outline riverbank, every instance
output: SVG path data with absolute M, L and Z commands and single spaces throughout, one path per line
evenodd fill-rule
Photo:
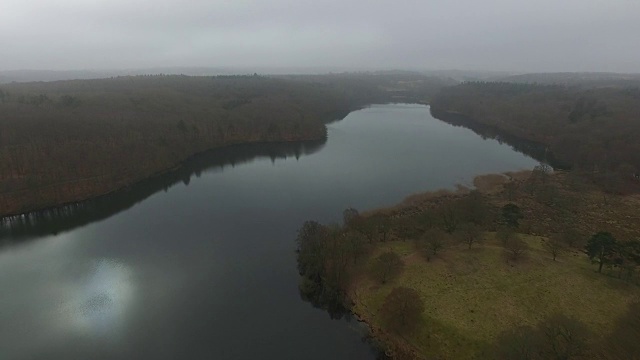
M 317 141 L 326 139 L 326 124 L 372 102 L 385 101 L 385 93 L 375 91 L 364 96 L 342 93 L 352 86 L 360 86 L 362 80 L 345 78 L 342 84 L 325 84 L 322 88 L 307 80 L 288 80 L 254 76 L 208 77 L 147 76 L 104 79 L 2 85 L 3 96 L 0 109 L 0 217 L 22 214 L 84 201 L 125 189 L 141 181 L 173 171 L 195 155 L 211 150 L 240 144 Z
M 571 86 L 497 82 L 469 82 L 443 89 L 432 100 L 431 104 L 434 115 L 452 123 L 460 123 L 490 137 L 503 138 L 517 150 L 526 152 L 540 160 L 555 167 L 580 171 L 609 192 L 636 193 L 640 191 L 640 144 L 637 140 L 640 135 L 640 128 L 637 118 L 640 108 L 637 84 L 612 83 L 608 86 Z
M 438 108 L 430 107 L 431 114 L 437 119 L 455 126 L 461 126 L 469 129 L 481 136 L 495 139 L 508 144 L 515 150 L 531 157 L 539 161 L 550 165 L 557 169 L 570 170 L 571 165 L 558 159 L 557 156 L 550 151 L 548 145 L 537 141 L 515 135 L 514 134 L 495 125 L 489 125 L 459 112 L 443 110 Z
M 324 139 L 320 141 L 260 143 L 233 145 L 208 151 L 194 156 L 184 162 L 180 166 L 160 175 L 142 180 L 128 187 L 84 201 L 53 207 L 18 215 L 0 218 L 0 238 L 25 239 L 64 232 L 94 222 L 108 218 L 141 202 L 156 193 L 170 188 L 180 183 L 189 185 L 194 176 L 199 177 L 203 172 L 227 166 L 236 166 L 261 157 L 268 157 L 273 160 L 282 158 L 306 156 L 318 152 L 326 143 Z
M 368 74 L 358 73 L 309 76 L 231 76 L 197 77 L 172 75 L 128 76 L 103 79 L 4 84 L 0 86 L 0 217 L 19 214 L 86 200 L 128 187 L 140 181 L 176 168 L 187 159 L 198 153 L 235 144 L 268 142 L 320 140 L 327 136 L 325 125 L 369 104 L 393 101 L 398 89 L 402 89 L 404 101 L 425 101 L 448 81 L 416 74 Z
M 357 221 L 350 220 L 343 230 L 345 236 L 374 236 L 354 265 L 349 268 L 349 280 L 345 282 L 346 300 L 356 317 L 370 325 L 373 336 L 392 357 L 400 359 L 423 358 L 501 358 L 498 354 L 507 351 L 503 342 L 520 326 L 543 327 L 558 313 L 573 319 L 587 330 L 588 350 L 584 349 L 585 358 L 612 359 L 634 355 L 628 348 L 638 334 L 637 323 L 629 329 L 625 322 L 640 297 L 638 266 L 630 255 L 617 263 L 608 263 L 601 275 L 583 252 L 585 242 L 598 231 L 609 231 L 620 243 L 640 238 L 640 218 L 636 210 L 640 203 L 639 196 L 606 195 L 595 186 L 567 172 L 545 174 L 543 182 L 538 171 L 476 177 L 474 182 L 479 193 L 462 188 L 455 192 L 445 191 L 411 196 L 397 206 L 359 214 Z M 415 289 L 424 303 L 424 310 L 413 332 L 397 333 L 385 322 L 382 313 L 386 296 L 397 286 Z M 396 254 L 402 263 L 402 270 L 392 279 L 382 283 L 371 272 L 378 264 L 379 255 L 390 252 Z M 513 203 L 520 211 L 516 227 L 511 229 L 511 235 L 524 249 L 516 258 L 505 241 L 505 207 Z M 479 221 L 477 237 L 470 245 L 467 241 L 469 219 L 482 213 L 487 216 Z M 561 241 L 555 261 L 549 244 Z M 372 230 L 363 225 L 372 219 L 383 226 Z M 442 228 L 455 218 L 455 228 L 449 233 Z M 431 244 L 435 237 L 439 245 L 435 251 Z M 546 348 L 546 343 L 541 343 L 539 351 Z
M 137 178 L 130 179 L 126 182 L 118 182 L 105 186 L 97 187 L 85 184 L 94 180 L 101 180 L 103 177 L 97 177 L 81 179 L 75 179 L 51 184 L 41 187 L 26 188 L 0 193 L 0 204 L 4 204 L 0 209 L 0 219 L 28 215 L 29 213 L 44 212 L 57 208 L 62 208 L 67 206 L 110 196 L 127 190 L 143 182 L 153 181 L 155 179 L 179 172 L 185 164 L 209 152 L 236 147 L 244 145 L 314 143 L 326 141 L 326 133 L 313 138 L 306 137 L 283 139 L 276 139 L 269 141 L 261 140 L 233 143 L 206 149 L 202 151 L 189 155 L 181 161 L 166 168 L 160 169 L 153 173 L 143 175 Z M 44 191 L 56 198 L 46 201 L 41 200 L 34 203 L 33 196 Z M 89 187 L 91 191 L 75 194 L 64 189 L 68 187 Z M 15 207 L 8 206 L 15 203 Z

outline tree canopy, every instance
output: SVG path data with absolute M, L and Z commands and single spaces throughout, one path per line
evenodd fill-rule
M 501 140 L 510 139 L 510 143 L 542 161 L 551 163 L 555 167 L 573 168 L 581 171 L 602 185 L 614 178 L 616 184 L 608 186 L 610 192 L 639 191 L 640 184 L 635 177 L 640 171 L 640 124 L 637 120 L 640 113 L 640 82 L 615 81 L 608 84 L 601 83 L 589 85 L 571 86 L 505 82 L 467 82 L 441 90 L 431 102 L 432 110 L 437 117 L 450 122 L 467 124 L 478 131 Z
M 318 76 L 216 76 L 212 77 L 166 76 L 127 76 L 103 79 L 5 84 L 0 85 L 0 215 L 14 214 L 82 200 L 114 191 L 173 168 L 191 156 L 209 149 L 244 143 L 322 140 L 326 138 L 326 123 L 343 117 L 354 109 L 373 103 L 388 102 L 394 94 L 388 88 L 403 88 L 408 101 L 424 101 L 443 85 L 443 81 L 416 74 L 409 76 L 405 74 L 343 74 Z M 414 79 L 410 87 L 405 80 L 409 78 Z

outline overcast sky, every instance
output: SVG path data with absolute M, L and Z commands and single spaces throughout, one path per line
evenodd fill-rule
M 640 72 L 640 0 L 401 0 L 387 1 L 365 0 L 16 0 L 0 0 L 0 70 L 25 69 L 112 69 L 178 66 L 293 67 L 401 68 L 529 71 L 599 71 Z

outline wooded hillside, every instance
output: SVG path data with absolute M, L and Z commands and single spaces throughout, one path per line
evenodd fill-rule
M 640 170 L 640 86 L 635 85 L 596 87 L 592 88 L 498 82 L 471 82 L 444 89 L 431 101 L 434 112 L 450 112 L 464 115 L 475 121 L 500 130 L 523 139 L 542 143 L 557 158 L 577 170 L 592 174 L 603 185 L 614 188 L 626 187 Z M 613 177 L 618 184 L 613 185 Z
M 161 76 L 112 77 L 108 79 L 7 84 L 0 86 L 0 215 L 13 214 L 79 200 L 110 192 L 177 166 L 188 157 L 208 149 L 239 143 L 314 140 L 326 137 L 325 123 L 344 116 L 350 111 L 370 103 L 390 101 L 391 93 L 387 88 L 397 85 L 401 79 L 369 75 L 298 77 L 226 76 L 212 77 Z

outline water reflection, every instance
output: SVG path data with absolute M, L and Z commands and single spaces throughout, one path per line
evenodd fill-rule
M 71 301 L 63 306 L 60 313 L 67 318 L 70 326 L 76 331 L 81 334 L 87 335 L 104 336 L 109 333 L 114 333 L 120 330 L 126 318 L 127 309 L 133 300 L 135 287 L 133 281 L 131 272 L 127 266 L 114 260 L 102 259 L 96 261 L 91 265 L 91 269 L 83 280 L 70 289 L 68 297 Z
M 49 358 L 47 354 L 52 348 L 65 345 L 69 339 L 79 339 L 83 343 L 108 342 L 107 346 L 116 346 L 126 331 L 132 307 L 137 300 L 138 286 L 132 267 L 120 260 L 105 258 L 87 258 L 77 246 L 84 240 L 76 235 L 47 241 L 30 243 L 39 246 L 0 252 L 0 281 L 4 289 L 0 298 L 0 336 L 6 342 L 0 348 L 0 359 L 16 359 Z
M 0 359 L 325 359 L 375 359 L 370 346 L 360 341 L 365 329 L 359 322 L 334 321 L 325 313 L 300 300 L 294 241 L 299 224 L 311 219 L 324 223 L 338 222 L 345 207 L 367 209 L 394 204 L 410 193 L 453 186 L 457 182 L 472 179 L 475 174 L 530 168 L 538 163 L 492 141 L 484 141 L 467 129 L 457 128 L 433 119 L 425 106 L 387 105 L 354 112 L 343 121 L 328 126 L 329 142 L 320 152 L 297 161 L 293 159 L 318 150 L 322 145 L 292 144 L 225 149 L 197 159 L 178 171 L 133 187 L 127 191 L 78 205 L 9 220 L 3 236 L 23 239 L 60 231 L 64 234 L 42 236 L 40 241 L 24 241 L 0 250 Z
M 553 153 L 543 144 L 521 138 L 510 134 L 495 127 L 482 124 L 475 121 L 464 115 L 435 110 L 430 108 L 432 116 L 436 118 L 452 125 L 467 128 L 473 131 L 484 139 L 494 139 L 501 144 L 507 144 L 511 146 L 513 150 L 533 158 L 539 161 L 550 165 L 557 169 L 569 169 L 570 165 L 564 163 L 557 159 Z
M 71 204 L 64 206 L 0 219 L 0 247 L 15 241 L 56 234 L 89 224 L 109 217 L 127 209 L 144 200 L 155 193 L 162 190 L 166 191 L 177 184 L 182 183 L 187 186 L 190 184 L 192 176 L 200 177 L 203 173 L 224 171 L 225 167 L 249 163 L 259 158 L 269 157 L 274 164 L 279 159 L 285 159 L 291 157 L 298 159 L 302 156 L 309 155 L 319 151 L 324 147 L 326 140 L 318 141 L 253 144 L 238 145 L 210 151 L 194 157 L 177 170 L 151 179 L 145 180 L 126 189 L 88 201 Z

